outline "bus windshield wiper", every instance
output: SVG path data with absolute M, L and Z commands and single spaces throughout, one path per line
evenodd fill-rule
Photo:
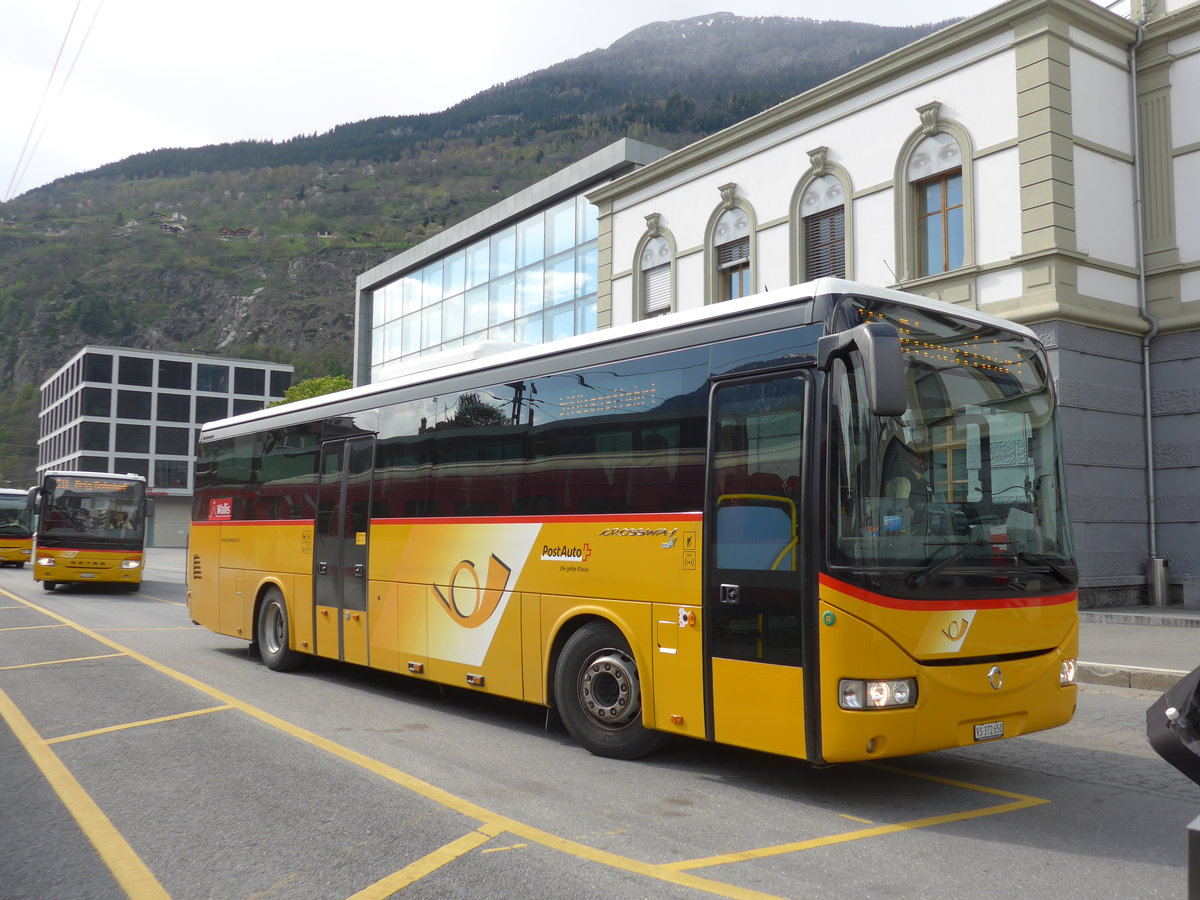
M 1044 555 L 1018 551 L 1017 558 L 1030 565 L 1039 566 L 1044 566 L 1054 578 L 1064 585 L 1071 585 L 1074 580 L 1071 575 Z
M 925 568 L 908 576 L 906 583 L 910 589 L 917 589 L 938 573 L 941 569 L 961 556 L 968 548 L 988 546 L 990 542 L 980 539 L 960 544 L 951 554 L 936 562 L 932 562 Z

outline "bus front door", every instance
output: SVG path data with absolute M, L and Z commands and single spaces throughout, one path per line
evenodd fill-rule
M 315 530 L 313 571 L 315 652 L 320 656 L 362 664 L 368 664 L 367 581 L 371 488 L 374 454 L 374 437 L 357 437 L 327 442 L 321 448 L 318 490 L 318 512 Z
M 709 485 L 705 512 L 704 595 L 707 725 L 709 739 L 764 751 L 806 757 L 803 675 L 801 536 L 802 522 L 801 481 L 809 379 L 800 373 L 720 383 L 710 397 Z

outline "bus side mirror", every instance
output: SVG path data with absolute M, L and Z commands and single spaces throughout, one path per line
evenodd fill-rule
M 152 498 L 146 498 L 144 502 L 144 514 L 146 518 L 153 517 L 154 513 L 155 500 Z
M 32 509 L 36 508 L 37 503 L 39 496 L 40 486 L 34 486 L 29 488 L 27 492 L 26 505 L 27 508 Z
M 894 326 L 884 323 L 864 323 L 846 331 L 821 337 L 818 342 L 818 364 L 822 371 L 828 372 L 834 359 L 844 357 L 856 349 L 861 357 L 869 411 L 875 416 L 902 416 L 908 408 L 903 361 L 898 332 Z

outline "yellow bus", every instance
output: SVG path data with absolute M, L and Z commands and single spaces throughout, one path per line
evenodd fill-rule
M 314 655 L 550 707 L 578 742 L 597 755 L 633 759 L 672 734 L 829 763 L 879 758 L 1008 738 L 1067 722 L 1076 703 L 1077 593 L 1050 367 L 1032 331 L 1011 323 L 904 293 L 826 279 L 536 347 L 478 348 L 433 356 L 390 380 L 206 424 L 200 436 L 188 566 L 190 617 L 213 631 L 252 642 L 269 668 L 286 671 Z
M 54 470 L 44 474 L 41 484 L 28 491 L 28 503 L 36 512 L 33 577 L 49 592 L 61 584 L 82 583 L 118 584 L 130 592 L 140 588 L 143 576 L 146 521 L 153 511 L 153 500 L 146 498 L 146 479 L 140 475 Z
M 28 507 L 26 490 L 14 489 L 0 489 L 0 565 L 22 568 L 31 560 L 33 511 Z

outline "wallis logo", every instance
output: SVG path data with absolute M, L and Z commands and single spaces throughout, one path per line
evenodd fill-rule
M 463 560 L 454 567 L 449 579 L 448 594 L 444 594 L 439 587 L 434 586 L 433 591 L 442 605 L 457 623 L 466 628 L 476 628 L 488 620 L 498 607 L 512 570 L 493 554 L 489 559 L 486 576 L 486 581 L 482 582 L 473 562 L 469 560 Z

